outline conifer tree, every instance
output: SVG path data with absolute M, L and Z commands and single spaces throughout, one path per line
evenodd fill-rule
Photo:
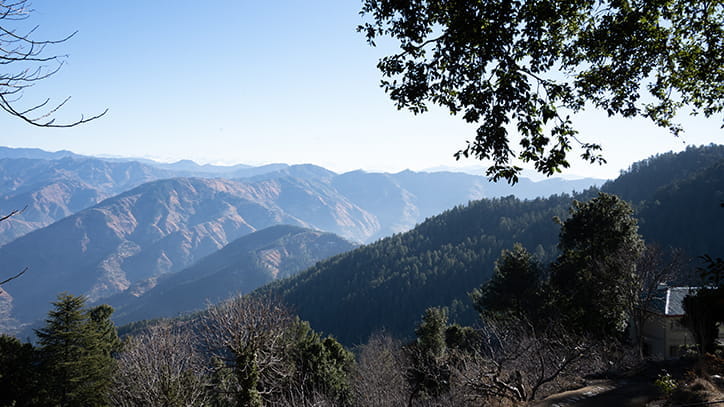
M 540 310 L 543 303 L 542 288 L 542 268 L 529 252 L 520 244 L 516 243 L 512 250 L 503 250 L 500 257 L 496 262 L 495 268 L 491 279 L 480 288 L 473 291 L 471 295 L 476 310 L 483 316 L 500 316 L 510 314 L 517 318 L 522 318 L 529 321 L 536 321 L 541 317 Z
M 45 327 L 35 332 L 39 339 L 40 367 L 45 383 L 44 396 L 48 405 L 69 406 L 98 406 L 107 405 L 107 393 L 113 371 L 113 360 L 110 354 L 118 348 L 118 339 L 113 326 L 109 319 L 112 309 L 108 306 L 100 306 L 89 311 L 85 309 L 85 297 L 62 293 L 54 304 L 54 309 L 49 312 Z
M 0 406 L 26 406 L 37 405 L 37 390 L 39 386 L 39 379 L 36 367 L 36 352 L 31 343 L 22 343 L 16 338 L 2 334 L 0 338 L 0 390 Z
M 560 308 L 567 322 L 573 329 L 604 336 L 617 334 L 622 332 L 628 319 L 629 308 L 637 296 L 635 267 L 644 247 L 632 209 L 629 204 L 614 195 L 600 193 L 597 197 L 585 203 L 574 202 L 570 218 L 563 223 L 560 235 L 559 247 L 561 254 L 552 267 L 551 286 L 556 292 Z
M 449 390 L 450 378 L 450 371 L 447 365 L 447 357 L 446 330 L 448 326 L 448 320 L 447 309 L 433 307 L 425 310 L 422 320 L 415 331 L 417 338 L 407 349 L 412 364 L 407 371 L 407 378 L 412 390 L 410 397 L 410 401 L 416 398 L 424 399 L 441 395 Z

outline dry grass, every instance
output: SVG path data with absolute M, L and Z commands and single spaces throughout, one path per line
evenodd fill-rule
M 707 379 L 701 378 L 697 378 L 692 381 L 685 384 L 676 389 L 671 396 L 670 401 L 674 404 L 679 404 L 702 403 L 711 402 L 724 399 L 724 394 L 720 388 Z

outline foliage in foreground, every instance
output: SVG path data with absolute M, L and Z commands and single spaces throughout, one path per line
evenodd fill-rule
M 492 162 L 486 173 L 495 180 L 502 178 L 514 183 L 522 169 L 513 162 L 514 158 L 534 164 L 537 171 L 550 176 L 569 166 L 568 157 L 575 146 L 580 147 L 582 159 L 592 162 L 605 162 L 600 153 L 601 145 L 581 139 L 570 116 L 592 106 L 612 116 L 631 117 L 642 116 L 678 135 L 682 128 L 675 122 L 676 113 L 684 106 L 690 107 L 692 113 L 714 118 L 724 110 L 723 66 L 724 6 L 721 2 L 675 0 L 663 2 L 577 1 L 426 1 L 364 0 L 362 10 L 367 22 L 359 27 L 373 46 L 378 39 L 390 39 L 400 47 L 399 52 L 382 58 L 377 65 L 383 76 L 381 85 L 399 109 L 408 109 L 416 114 L 427 112 L 429 103 L 438 105 L 477 126 L 475 137 L 456 153 L 457 158 L 470 156 Z M 519 148 L 514 148 L 509 138 L 510 127 L 515 127 L 520 138 Z

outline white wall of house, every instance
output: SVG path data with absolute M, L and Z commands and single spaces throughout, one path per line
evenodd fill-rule
M 656 358 L 667 359 L 678 358 L 680 355 L 680 346 L 691 345 L 696 343 L 692 335 L 687 328 L 680 323 L 682 316 L 664 316 L 655 314 L 650 317 L 644 325 L 642 330 L 645 344 L 646 344 L 649 356 Z
M 653 313 L 643 326 L 642 332 L 647 356 L 659 359 L 674 359 L 681 356 L 681 347 L 686 346 L 695 345 L 696 341 L 690 331 L 681 322 L 682 316 L 665 316 Z M 720 343 L 724 344 L 724 329 L 720 324 L 718 331 L 718 339 Z

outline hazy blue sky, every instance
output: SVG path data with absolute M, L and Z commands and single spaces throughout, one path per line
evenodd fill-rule
M 407 168 L 418 170 L 438 166 L 479 166 L 473 159 L 457 163 L 451 155 L 475 134 L 473 127 L 439 109 L 417 117 L 406 111 L 397 111 L 378 85 L 380 78 L 375 66 L 379 57 L 392 48 L 370 48 L 354 28 L 361 22 L 359 1 L 340 0 L 218 1 L 148 1 L 34 0 L 34 12 L 24 24 L 39 26 L 34 38 L 51 40 L 78 30 L 77 36 L 55 48 L 58 54 L 70 54 L 62 71 L 26 93 L 22 102 L 31 103 L 50 97 L 57 102 L 70 95 L 72 100 L 62 111 L 59 120 L 74 120 L 82 113 L 90 115 L 108 108 L 110 112 L 100 120 L 76 128 L 59 130 L 34 128 L 6 115 L 0 115 L 0 144 L 18 147 L 36 147 L 49 150 L 68 149 L 81 154 L 137 156 L 171 161 L 186 158 L 202 163 L 314 163 L 339 172 L 356 169 L 398 171 Z M 722 143 L 721 119 L 686 121 L 688 132 L 679 139 L 643 120 L 613 120 L 592 111 L 576 118 L 584 140 L 603 143 L 609 164 L 602 167 L 576 163 L 569 173 L 611 178 L 632 162 L 659 152 L 682 149 L 687 144 Z

